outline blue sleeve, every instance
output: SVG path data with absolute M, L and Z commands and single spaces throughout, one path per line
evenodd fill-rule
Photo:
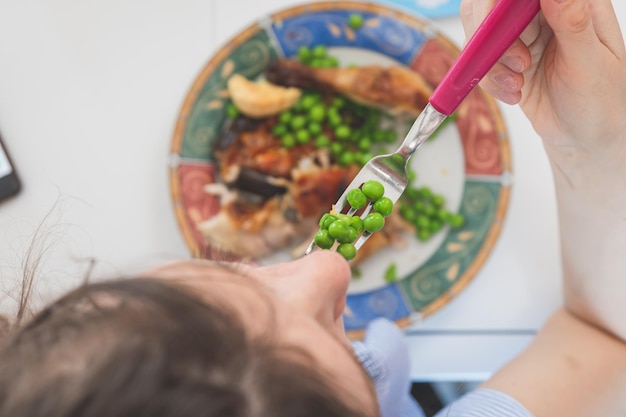
M 479 389 L 465 395 L 452 403 L 438 413 L 435 417 L 534 417 L 526 408 L 513 398 L 499 391 L 491 389 Z
M 422 410 L 410 394 L 410 359 L 408 349 L 402 331 L 392 322 L 385 319 L 377 319 L 368 325 L 363 342 L 354 342 L 353 346 L 355 353 L 366 371 L 372 379 L 376 391 L 381 417 L 424 417 Z

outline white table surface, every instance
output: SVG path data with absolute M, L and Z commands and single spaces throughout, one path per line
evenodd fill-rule
M 98 260 L 92 273 L 95 278 L 135 272 L 158 261 L 190 256 L 177 226 L 169 194 L 167 160 L 175 119 L 189 86 L 213 52 L 229 38 L 259 16 L 297 2 L 290 0 L 0 0 L 0 131 L 23 181 L 23 191 L 18 197 L 0 205 L 0 284 L 7 294 L 14 292 L 32 236 L 38 231 L 37 250 L 42 251 L 36 300 L 43 302 L 80 282 L 92 259 Z M 517 107 L 501 105 L 512 147 L 514 182 L 506 223 L 490 257 L 468 287 L 442 309 L 407 331 L 413 357 L 412 375 L 415 380 L 482 380 L 523 348 L 548 315 L 561 303 L 555 199 L 550 172 L 540 141 Z M 464 38 L 458 17 L 437 20 L 440 30 L 460 46 Z M 626 2 L 613 2 L 623 26 L 626 19 Z M 8 294 L 1 300 L 0 309 L 8 312 L 15 304 Z

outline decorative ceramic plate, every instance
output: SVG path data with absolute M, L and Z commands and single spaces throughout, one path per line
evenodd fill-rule
M 252 79 L 260 75 L 272 58 L 293 56 L 300 46 L 326 45 L 330 55 L 337 57 L 342 65 L 354 63 L 402 64 L 418 72 L 435 87 L 459 53 L 458 48 L 438 32 L 430 22 L 388 7 L 364 2 L 333 1 L 316 3 L 287 9 L 262 18 L 235 36 L 211 58 L 193 83 L 180 112 L 171 147 L 170 186 L 176 214 L 183 235 L 193 257 L 211 257 L 214 250 L 198 231 L 195 225 L 215 215 L 219 208 L 219 200 L 204 191 L 205 185 L 218 181 L 211 147 L 222 129 L 229 99 L 226 93 L 226 79 L 235 72 Z M 411 236 L 405 248 L 386 248 L 359 265 L 364 276 L 352 280 L 344 316 L 346 330 L 357 337 L 370 320 L 383 316 L 404 326 L 439 309 L 463 289 L 483 265 L 499 235 L 509 201 L 511 174 L 511 159 L 508 138 L 496 102 L 479 89 L 475 89 L 458 109 L 455 123 L 448 124 L 433 141 L 428 141 L 413 156 L 411 163 L 420 184 L 427 185 L 445 197 L 449 209 L 464 214 L 465 224 L 459 229 L 444 229 L 424 244 Z M 396 263 L 398 279 L 392 283 L 384 280 L 384 272 L 391 262 Z M 348 25 L 348 17 L 354 13 L 362 15 L 365 23 L 357 31 Z M 266 259 L 258 259 L 258 263 L 269 263 L 288 258 L 283 252 Z

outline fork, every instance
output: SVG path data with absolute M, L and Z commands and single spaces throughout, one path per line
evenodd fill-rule
M 342 213 L 346 205 L 347 195 L 350 190 L 361 187 L 366 181 L 375 180 L 384 185 L 386 195 L 395 205 L 408 185 L 408 162 L 413 154 L 435 131 L 447 117 L 451 115 L 470 92 L 520 35 L 540 10 L 540 0 L 499 0 L 468 42 L 431 96 L 428 103 L 413 124 L 399 148 L 393 153 L 376 156 L 366 163 L 333 206 L 336 213 Z M 372 233 L 364 232 L 354 244 L 357 250 L 369 239 Z M 370 211 L 372 207 L 371 202 L 360 215 L 363 219 Z M 304 254 L 309 254 L 316 245 L 313 240 L 306 249 Z M 357 212 L 353 209 L 348 212 L 349 216 Z

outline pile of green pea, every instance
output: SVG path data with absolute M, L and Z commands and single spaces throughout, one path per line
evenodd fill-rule
M 283 146 L 287 148 L 305 144 L 313 144 L 318 148 L 328 148 L 334 161 L 343 167 L 354 163 L 362 166 L 376 154 L 387 152 L 386 146 L 396 141 L 397 135 L 393 129 L 381 128 L 381 120 L 385 117 L 380 110 L 358 104 L 341 96 L 324 97 L 317 91 L 305 91 L 299 100 L 293 107 L 278 114 L 277 122 L 273 128 L 273 134 L 280 139 Z
M 298 144 L 313 143 L 320 148 L 329 148 L 332 156 L 339 165 L 344 166 L 352 164 L 364 165 L 376 154 L 387 153 L 386 145 L 393 144 L 398 139 L 395 129 L 381 127 L 383 121 L 388 120 L 392 126 L 391 117 L 380 109 L 359 104 L 342 96 L 325 97 L 317 91 L 307 90 L 296 105 L 278 116 L 279 121 L 274 132 L 282 141 L 284 146 L 291 147 Z M 301 46 L 297 52 L 297 58 L 303 63 L 312 67 L 336 67 L 340 64 L 335 57 L 329 54 L 324 44 L 311 47 Z
M 362 233 L 372 234 L 379 231 L 385 226 L 385 218 L 391 215 L 394 205 L 391 199 L 384 196 L 384 187 L 379 181 L 369 180 L 359 188 L 349 190 L 346 198 L 353 215 L 339 213 L 335 214 L 325 213 L 319 221 L 320 230 L 315 234 L 314 243 L 322 249 L 331 249 L 337 243 L 336 251 L 342 255 L 346 260 L 351 260 L 356 256 L 357 250 L 354 243 Z M 368 205 L 372 204 L 371 211 L 362 218 L 357 213 Z
M 404 192 L 399 200 L 398 209 L 400 214 L 403 218 L 414 226 L 417 238 L 421 241 L 427 241 L 435 234 L 441 230 L 446 224 L 455 229 L 462 227 L 465 222 L 464 216 L 460 213 L 453 213 L 446 209 L 445 204 L 445 199 L 442 195 L 434 193 L 430 188 L 425 186 L 419 187 L 409 186 Z

